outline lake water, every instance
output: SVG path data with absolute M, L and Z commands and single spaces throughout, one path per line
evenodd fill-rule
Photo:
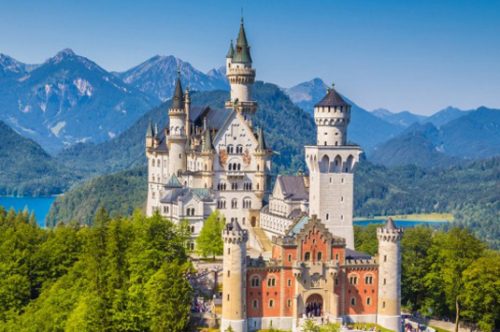
M 37 222 L 41 227 L 45 227 L 45 218 L 49 211 L 50 207 L 52 203 L 55 199 L 55 197 L 4 197 L 0 196 L 0 206 L 3 206 L 7 210 L 13 208 L 17 211 L 23 211 L 27 207 L 30 212 L 34 211 Z
M 394 221 L 397 227 L 405 228 L 414 227 L 420 225 L 427 225 L 433 227 L 439 227 L 447 224 L 449 222 L 445 221 L 432 221 L 410 220 L 400 220 L 394 219 Z M 386 220 L 376 219 L 365 219 L 367 220 L 362 220 L 354 221 L 354 225 L 361 226 L 366 226 L 372 224 L 384 224 Z

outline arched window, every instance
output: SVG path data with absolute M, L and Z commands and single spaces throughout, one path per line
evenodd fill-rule
M 227 148 L 227 153 L 229 154 L 233 154 L 234 150 L 233 149 L 233 145 L 228 145 Z
M 230 172 L 232 169 L 232 165 L 234 164 L 230 163 L 229 162 L 228 168 Z
M 328 156 L 326 155 L 324 155 L 321 160 L 319 164 L 320 172 L 324 173 L 328 172 L 329 168 L 330 160 Z
M 231 208 L 233 209 L 237 209 L 238 207 L 238 202 L 236 198 L 233 198 L 231 202 Z
M 354 306 L 356 305 L 356 300 L 353 296 L 351 299 L 351 305 Z
M 217 203 L 217 208 L 220 209 L 225 209 L 226 207 L 226 201 L 223 199 L 219 199 Z
M 191 233 L 195 233 L 195 227 L 193 226 L 191 226 Z
M 306 252 L 304 256 L 304 260 L 307 261 L 311 260 L 310 259 L 310 252 Z
M 269 307 L 272 308 L 273 308 L 274 304 L 274 300 L 272 299 L 270 299 L 269 302 Z
M 372 275 L 368 275 L 366 276 L 365 277 L 365 284 L 369 285 L 373 284 L 373 277 Z
M 246 209 L 251 209 L 251 203 L 252 203 L 250 198 L 244 198 L 243 201 L 243 208 Z
M 357 281 L 358 279 L 356 275 L 351 275 L 349 279 L 350 284 L 353 285 L 357 285 Z
M 321 261 L 322 257 L 322 252 L 318 252 L 317 255 L 317 261 Z
M 251 279 L 251 287 L 259 287 L 260 285 L 260 277 L 258 276 L 253 276 Z
M 252 303 L 253 308 L 256 309 L 258 308 L 258 302 L 259 304 L 258 300 L 254 299 Z
M 371 303 L 371 298 L 369 297 L 367 297 L 366 302 L 367 305 L 369 306 Z

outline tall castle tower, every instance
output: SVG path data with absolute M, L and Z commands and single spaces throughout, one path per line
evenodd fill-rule
M 350 121 L 350 114 L 351 106 L 332 88 L 328 89 L 327 95 L 314 107 L 314 117 L 317 128 L 317 146 L 305 146 L 306 160 L 310 175 L 309 210 L 310 216 L 317 215 L 334 235 L 345 238 L 347 247 L 354 250 L 353 217 L 353 170 L 362 152 L 360 146 L 347 144 L 347 128 Z
M 246 245 L 248 239 L 248 234 L 247 230 L 242 229 L 236 220 L 226 224 L 223 233 L 224 246 L 223 267 L 223 289 L 222 308 L 221 331 L 225 331 L 230 325 L 234 332 L 247 332 L 246 313 Z
M 389 218 L 385 226 L 377 229 L 377 236 L 379 244 L 379 269 L 378 302 L 378 310 L 377 323 L 380 325 L 397 332 L 401 332 L 401 260 L 400 241 L 404 230 L 395 227 L 393 220 Z
M 171 107 L 168 112 L 170 121 L 169 126 L 168 144 L 169 154 L 169 175 L 176 175 L 181 171 L 186 171 L 186 153 L 187 133 L 187 129 L 186 125 L 187 121 L 186 106 L 189 106 L 189 101 L 185 103 L 179 74 L 176 81 L 175 90 Z
M 231 86 L 230 100 L 226 102 L 226 108 L 229 108 L 239 112 L 250 122 L 249 115 L 253 115 L 255 113 L 257 106 L 256 102 L 251 100 L 251 88 L 255 80 L 255 69 L 252 68 L 252 59 L 250 53 L 250 47 L 247 40 L 242 17 L 239 32 L 235 48 L 233 45 L 232 40 L 226 59 L 226 74 Z

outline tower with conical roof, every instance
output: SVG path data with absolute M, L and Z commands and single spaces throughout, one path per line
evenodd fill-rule
M 379 271 L 378 274 L 378 304 L 377 323 L 382 326 L 394 331 L 399 332 L 402 330 L 401 325 L 401 254 L 400 243 L 403 233 L 402 229 L 396 227 L 392 219 L 390 217 L 384 226 L 377 229 L 377 236 L 379 245 L 378 250 Z
M 317 145 L 305 147 L 306 161 L 310 174 L 309 215 L 317 215 L 334 235 L 345 238 L 347 247 L 354 250 L 353 211 L 353 174 L 354 168 L 362 152 L 360 146 L 347 144 L 347 129 L 350 119 L 351 107 L 332 86 L 327 92 L 326 96 L 314 106 L 314 117 L 317 128 Z
M 180 72 L 176 80 L 175 88 L 171 106 L 168 112 L 169 118 L 168 142 L 169 158 L 169 175 L 177 175 L 181 172 L 186 170 L 186 153 L 187 131 L 186 124 L 188 124 L 186 110 L 186 104 L 184 97 L 180 78 Z
M 226 74 L 231 87 L 230 100 L 226 102 L 226 107 L 241 113 L 246 119 L 255 113 L 257 106 L 256 102 L 252 100 L 251 93 L 252 86 L 255 81 L 255 69 L 252 68 L 252 59 L 242 17 L 239 32 L 235 47 L 234 48 L 232 40 L 226 58 Z

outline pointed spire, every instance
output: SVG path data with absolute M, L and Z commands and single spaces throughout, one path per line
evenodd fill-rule
M 177 109 L 182 109 L 184 108 L 183 101 L 184 101 L 182 87 L 180 77 L 180 70 L 178 70 L 178 73 L 176 81 L 175 87 L 172 104 L 172 108 Z
M 233 62 L 242 63 L 248 63 L 248 64 L 252 63 L 252 59 L 250 53 L 250 47 L 249 47 L 244 27 L 243 19 L 242 17 L 240 25 L 240 28 L 237 40 L 235 53 L 233 57 Z
M 397 229 L 393 220 L 391 217 L 389 217 L 386 222 L 385 226 L 383 227 L 386 229 L 393 230 Z
M 226 58 L 233 58 L 234 54 L 235 50 L 234 52 L 233 40 L 231 40 L 230 45 L 228 52 L 226 56 Z
M 158 136 L 159 131 L 158 129 L 158 125 L 159 124 L 155 123 L 154 131 L 154 135 L 155 137 Z
M 262 127 L 258 129 L 258 145 L 257 149 L 260 150 L 266 150 L 266 145 L 264 137 L 264 133 Z
M 207 126 L 207 121 L 205 116 L 204 121 L 204 135 L 202 139 L 202 152 L 209 152 L 213 151 L 212 139 L 210 130 Z
M 153 125 L 151 121 L 150 121 L 148 125 L 146 133 L 146 137 L 151 138 L 149 137 L 154 137 L 155 135 Z

